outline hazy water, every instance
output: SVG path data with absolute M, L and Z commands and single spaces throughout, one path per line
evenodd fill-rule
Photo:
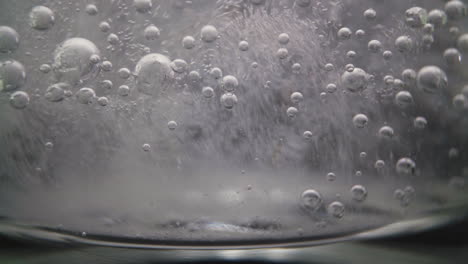
M 468 106 L 464 55 L 468 50 L 465 4 L 458 1 L 374 1 L 368 0 L 298 1 L 150 1 L 145 0 L 65 1 L 1 1 L 0 8 L 0 213 L 9 222 L 46 227 L 79 235 L 105 235 L 166 241 L 246 241 L 276 239 L 319 239 L 369 230 L 464 203 L 467 156 Z

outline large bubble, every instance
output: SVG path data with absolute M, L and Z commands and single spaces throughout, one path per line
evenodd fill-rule
M 76 83 L 81 80 L 87 80 L 93 77 L 93 73 L 97 73 L 99 69 L 97 65 L 91 61 L 91 56 L 100 54 L 99 50 L 93 42 L 83 38 L 72 38 L 65 41 L 58 46 L 54 52 L 54 61 L 53 66 L 54 72 L 58 80 L 71 83 L 72 84 Z
M 150 95 L 158 94 L 160 92 L 165 90 L 172 82 L 174 78 L 174 72 L 171 66 L 171 60 L 167 56 L 160 54 L 156 53 L 152 53 L 147 55 L 140 59 L 135 68 L 136 81 L 137 89 L 142 93 Z

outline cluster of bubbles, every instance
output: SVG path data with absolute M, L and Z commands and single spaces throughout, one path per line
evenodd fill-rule
M 97 104 L 103 107 L 111 104 L 110 97 L 98 96 L 97 89 L 90 86 L 83 87 L 85 81 L 95 79 L 100 72 L 112 72 L 114 67 L 111 61 L 103 57 L 100 49 L 90 40 L 80 37 L 70 37 L 55 47 L 51 64 L 42 64 L 38 69 L 45 74 L 52 72 L 56 81 L 45 89 L 44 98 L 49 102 L 60 102 L 71 96 L 80 104 L 87 105 Z M 404 12 L 404 22 L 407 27 L 423 32 L 420 44 L 413 35 L 400 35 L 391 42 L 392 49 L 384 46 L 383 40 L 373 39 L 366 41 L 364 48 L 371 54 L 380 54 L 385 61 L 389 61 L 400 55 L 407 56 L 417 49 L 418 45 L 429 46 L 434 42 L 434 32 L 447 24 L 448 20 L 459 20 L 467 15 L 466 5 L 458 0 L 448 0 L 443 9 L 426 10 L 420 7 L 411 7 Z M 191 64 L 181 58 L 172 58 L 164 52 L 159 53 L 149 52 L 137 60 L 134 71 L 126 67 L 122 67 L 117 70 L 118 77 L 123 80 L 133 80 L 136 91 L 142 94 L 158 98 L 170 92 L 172 88 L 185 73 L 192 82 L 201 81 L 200 72 L 190 70 Z M 383 84 L 400 88 L 394 95 L 392 103 L 403 111 L 415 105 L 416 92 L 429 96 L 447 93 L 449 86 L 448 76 L 441 66 L 425 65 L 418 70 L 406 69 L 401 73 L 401 77 L 390 75 L 383 76 Z M 339 92 L 356 95 L 363 94 L 376 79 L 366 67 L 349 63 L 343 68 L 331 63 L 323 63 L 321 67 L 328 73 L 338 72 L 336 81 L 328 83 L 320 95 L 321 99 Z M 221 85 L 202 84 L 199 94 L 207 101 L 215 100 L 227 111 L 231 111 L 239 104 L 243 103 L 240 91 L 244 80 L 231 74 L 225 74 L 219 67 L 211 67 L 208 74 Z M 10 58 L 0 61 L 0 93 L 8 93 L 10 105 L 16 109 L 26 109 L 31 99 L 27 92 L 19 90 L 26 85 L 26 69 L 22 63 Z M 317 212 L 324 206 L 328 214 L 335 218 L 342 218 L 345 213 L 345 204 L 340 201 L 331 201 L 326 206 L 322 196 L 317 190 L 309 189 L 301 193 L 301 206 L 311 212 Z M 216 47 L 216 41 L 222 37 L 215 25 L 203 25 L 196 36 L 185 35 L 177 44 L 187 52 L 196 50 L 199 46 Z M 54 11 L 44 6 L 36 6 L 29 12 L 29 25 L 33 30 L 44 31 L 52 29 L 55 23 Z M 468 52 L 468 32 L 458 37 L 455 46 L 447 49 L 441 54 L 444 61 L 448 66 L 460 65 L 462 58 L 462 54 Z M 20 44 L 20 35 L 10 26 L 0 26 L 0 52 L 6 56 L 15 53 Z M 295 90 L 287 92 L 288 104 L 286 110 L 281 112 L 291 120 L 298 119 L 305 107 L 307 93 Z M 293 49 L 288 49 L 295 40 L 294 36 L 282 31 L 274 40 L 279 47 L 274 55 L 279 63 L 284 63 L 293 56 Z M 409 157 L 398 157 L 397 162 L 393 165 L 396 173 L 401 176 L 411 176 L 416 174 L 416 159 Z M 372 116 L 363 112 L 352 113 L 347 122 L 359 131 L 371 130 Z M 348 26 L 340 26 L 335 33 L 338 41 L 345 43 L 355 38 L 361 39 L 367 34 L 363 29 L 353 30 Z M 102 20 L 97 27 L 107 35 L 106 41 L 112 46 L 117 46 L 124 40 L 116 33 L 110 33 L 111 23 Z M 368 191 L 364 185 L 353 185 L 349 191 L 354 202 L 363 203 L 368 199 Z M 451 101 L 455 109 L 466 109 L 468 105 L 468 85 L 453 97 Z M 409 186 L 402 189 L 397 189 L 393 195 L 404 205 L 408 205 L 413 198 L 415 190 Z M 161 30 L 154 24 L 146 24 L 142 33 L 147 42 L 157 41 L 161 36 Z M 379 129 L 373 132 L 380 140 L 390 142 L 395 136 L 395 130 L 389 125 L 378 125 Z M 133 0 L 133 8 L 139 13 L 150 13 L 153 6 L 152 0 Z M 423 130 L 428 126 L 428 122 L 424 116 L 418 116 L 411 121 L 414 129 Z M 236 40 L 238 51 L 249 54 L 252 48 L 247 40 Z M 117 94 L 123 98 L 131 94 L 133 87 L 122 83 L 117 89 Z M 368 22 L 375 21 L 379 16 L 374 8 L 368 8 L 362 14 Z M 95 16 L 100 12 L 95 4 L 87 4 L 84 11 L 90 16 Z M 308 66 L 295 62 L 290 65 L 292 72 L 299 74 Z M 304 141 L 314 142 L 314 132 L 301 130 Z M 387 165 L 384 160 L 378 159 L 370 165 L 382 171 Z M 102 80 L 99 87 L 110 91 L 115 85 L 109 80 Z M 175 133 L 179 125 L 176 120 L 170 120 L 167 124 L 167 128 Z M 325 177 L 328 182 L 337 181 L 335 172 L 328 172 Z M 309 7 L 311 0 L 295 0 L 299 7 Z M 356 51 L 348 50 L 345 56 L 351 60 L 358 56 Z M 144 152 L 152 151 L 150 144 L 144 143 L 141 147 Z M 359 158 L 364 161 L 369 158 L 367 152 L 359 152 Z M 251 0 L 254 5 L 264 4 L 263 0 Z M 355 170 L 355 176 L 361 176 L 363 171 Z M 259 63 L 253 62 L 251 68 L 257 68 Z

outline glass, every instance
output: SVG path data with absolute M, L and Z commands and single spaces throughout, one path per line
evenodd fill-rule
M 1 233 L 26 239 L 35 238 L 54 241 L 140 248 L 251 248 L 310 245 L 412 232 L 452 222 L 468 204 L 465 180 L 467 176 L 468 108 L 467 63 L 463 56 L 468 50 L 466 4 L 456 0 L 393 1 L 349 0 L 321 1 L 305 0 L 195 1 L 117 0 L 85 0 L 0 1 L 0 199 Z

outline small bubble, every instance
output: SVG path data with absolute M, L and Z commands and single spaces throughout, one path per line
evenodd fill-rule
M 365 200 L 366 200 L 368 193 L 365 187 L 361 185 L 353 185 L 350 191 L 352 195 L 353 200 L 360 202 L 362 202 Z
M 144 37 L 148 40 L 153 40 L 158 39 L 160 35 L 160 31 L 159 28 L 154 25 L 148 25 L 144 30 Z
M 143 151 L 148 152 L 152 149 L 151 148 L 150 144 L 146 143 L 142 145 L 142 147 Z
M 288 44 L 290 39 L 289 40 L 289 35 L 285 33 L 280 33 L 282 34 L 279 34 L 278 38 L 278 42 L 283 45 L 284 45 Z
M 362 114 L 358 114 L 354 116 L 352 121 L 353 121 L 354 126 L 357 128 L 363 128 L 367 126 L 369 120 L 368 119 L 366 115 Z
M 342 203 L 338 201 L 333 201 L 335 202 L 330 203 L 327 209 L 328 213 L 332 216 L 336 218 L 342 218 L 344 215 L 345 207 Z
M 223 73 L 221 69 L 216 67 L 210 70 L 210 75 L 215 79 L 220 79 L 223 75 Z
M 201 30 L 201 38 L 203 41 L 208 43 L 213 42 L 218 38 L 218 32 L 216 28 L 214 26 L 210 25 L 205 25 Z
M 176 129 L 178 125 L 176 121 L 169 121 L 167 125 L 168 129 L 172 131 Z
M 130 92 L 130 90 L 129 86 L 125 85 L 120 85 L 122 86 L 119 86 L 118 90 L 118 94 L 123 97 L 128 96 Z
M 321 207 L 322 203 L 322 197 L 320 193 L 315 190 L 311 189 L 304 191 L 301 196 L 302 202 L 302 206 L 306 209 L 311 211 L 315 211 L 319 209 Z
M 186 49 L 191 49 L 195 47 L 195 39 L 191 36 L 185 36 L 182 40 L 182 46 Z
M 170 64 L 171 67 L 174 72 L 180 73 L 184 73 L 186 70 L 188 66 L 187 62 L 185 60 L 181 59 L 174 59 Z
M 228 92 L 233 92 L 239 85 L 237 78 L 231 75 L 227 75 L 223 77 L 223 89 Z
M 24 109 L 28 105 L 30 100 L 29 96 L 26 92 L 22 91 L 17 91 L 13 93 L 12 93 L 9 100 L 11 106 L 16 109 Z
M 92 101 L 96 96 L 94 90 L 90 88 L 82 88 L 76 93 L 76 97 L 79 103 L 84 104 L 90 104 Z
M 99 97 L 97 100 L 98 104 L 102 106 L 106 106 L 109 102 L 108 98 L 106 97 Z
M 365 10 L 363 14 L 366 19 L 370 21 L 375 20 L 377 16 L 377 14 L 375 10 L 371 8 L 366 10 Z
M 424 9 L 420 7 L 412 7 L 405 11 L 405 21 L 407 25 L 413 28 L 417 28 L 422 27 L 425 23 L 426 25 L 427 17 L 427 11 Z
M 280 59 L 286 59 L 288 56 L 288 50 L 285 48 L 281 48 L 277 50 L 276 56 Z
M 227 109 L 232 109 L 237 104 L 238 100 L 236 95 L 232 93 L 226 93 L 222 95 L 220 100 L 222 105 Z
M 336 174 L 332 172 L 328 172 L 330 173 L 327 173 L 326 177 L 327 181 L 332 182 L 336 180 Z
M 294 107 L 289 107 L 286 112 L 288 117 L 290 118 L 294 118 L 296 117 L 298 113 L 298 109 Z
M 93 4 L 88 4 L 85 8 L 86 13 L 89 15 L 93 16 L 97 14 L 98 12 L 98 8 Z
M 313 135 L 314 134 L 310 131 L 306 131 L 304 132 L 303 133 L 303 138 L 307 140 L 308 140 L 312 139 Z
M 203 87 L 202 91 L 202 95 L 206 98 L 212 98 L 214 96 L 214 92 L 213 88 L 209 87 Z
M 29 15 L 30 23 L 31 27 L 37 30 L 46 30 L 53 26 L 55 22 L 55 19 L 53 11 L 47 7 L 43 6 L 35 6 L 31 11 Z
M 352 32 L 349 28 L 345 27 L 344 27 L 340 29 L 339 29 L 337 33 L 338 38 L 343 39 L 341 40 L 346 40 L 351 38 Z
M 402 158 L 398 160 L 396 166 L 396 172 L 401 175 L 405 175 L 414 174 L 416 168 L 416 164 L 415 163 L 412 159 L 408 158 Z
M 302 100 L 303 102 L 303 97 L 302 93 L 299 92 L 295 92 L 291 94 L 290 98 L 292 102 L 292 103 L 297 104 L 301 102 Z
M 378 40 L 372 40 L 368 42 L 368 50 L 373 53 L 377 53 L 381 51 L 382 47 L 383 47 L 381 42 Z
M 239 50 L 242 51 L 247 51 L 249 48 L 249 43 L 246 41 L 240 41 L 238 45 Z

